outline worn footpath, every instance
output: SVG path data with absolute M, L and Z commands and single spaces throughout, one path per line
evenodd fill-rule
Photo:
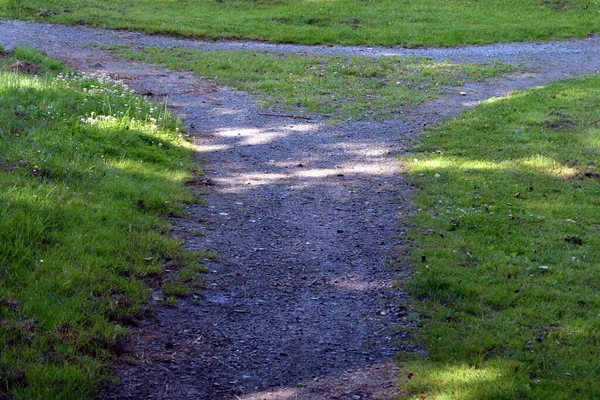
M 195 189 L 204 193 L 205 204 L 190 207 L 185 218 L 174 220 L 173 236 L 181 239 L 189 249 L 213 250 L 219 259 L 208 262 L 207 288 L 199 299 L 185 299 L 172 309 L 156 302 L 156 313 L 134 332 L 132 362 L 118 366 L 121 384 L 103 391 L 104 398 L 167 399 L 387 399 L 402 392 L 396 383 L 400 370 L 391 359 L 398 350 L 424 352 L 411 344 L 408 329 L 415 328 L 405 292 L 393 280 L 409 273 L 407 266 L 395 261 L 410 248 L 403 240 L 411 193 L 396 159 L 425 127 L 486 99 L 565 77 L 600 71 L 600 38 L 544 44 L 510 44 L 449 49 L 411 50 L 396 48 L 294 46 L 244 42 L 202 42 L 123 32 L 2 20 L 0 24 L 0 44 L 9 47 L 24 45 L 39 48 L 83 71 L 107 73 L 131 85 L 139 93 L 165 103 L 184 121 L 195 140 L 198 158 L 207 172 Z M 349 121 L 333 125 L 317 118 L 311 120 L 291 118 L 260 110 L 253 96 L 221 87 L 187 73 L 174 72 L 124 60 L 93 48 L 93 43 L 190 47 L 207 51 L 218 49 L 379 56 L 417 56 L 458 61 L 499 61 L 525 65 L 528 72 L 448 90 L 447 94 L 388 121 Z

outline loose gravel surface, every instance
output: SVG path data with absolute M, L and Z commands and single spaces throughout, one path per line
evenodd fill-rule
M 139 93 L 167 103 L 186 124 L 196 140 L 198 161 L 205 161 L 206 176 L 195 189 L 203 192 L 207 204 L 190 207 L 185 218 L 174 220 L 173 236 L 181 238 L 189 249 L 210 249 L 218 254 L 218 261 L 208 261 L 207 287 L 198 302 L 193 299 L 181 300 L 174 309 L 157 304 L 155 315 L 136 331 L 133 362 L 118 366 L 121 385 L 103 390 L 103 398 L 152 399 L 387 399 L 402 392 L 395 382 L 400 371 L 391 360 L 397 350 L 424 352 L 411 344 L 407 329 L 412 327 L 407 295 L 391 281 L 408 273 L 408 267 L 392 261 L 410 248 L 403 240 L 405 216 L 409 214 L 411 189 L 405 181 L 395 155 L 402 154 L 422 129 L 481 101 L 561 78 L 600 71 L 600 38 L 541 44 L 507 44 L 449 49 L 420 49 L 278 45 L 248 42 L 203 42 L 117 31 L 11 21 L 1 21 L 0 43 L 6 47 L 25 45 L 37 47 L 83 71 L 107 73 L 130 84 Z M 495 60 L 526 65 L 529 72 L 450 89 L 442 98 L 426 103 L 397 118 L 383 122 L 355 121 L 332 125 L 319 119 L 307 120 L 267 115 L 250 95 L 217 86 L 201 78 L 122 60 L 89 46 L 94 43 L 188 47 L 206 51 L 217 49 L 377 56 L 413 56 L 471 62 Z

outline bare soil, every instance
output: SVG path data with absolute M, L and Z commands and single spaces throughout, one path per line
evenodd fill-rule
M 389 121 L 352 121 L 333 125 L 321 120 L 299 120 L 260 110 L 253 96 L 225 88 L 187 73 L 174 72 L 120 59 L 88 46 L 94 43 L 125 42 L 134 45 L 178 45 L 206 49 L 207 43 L 94 29 L 7 21 L 0 23 L 0 43 L 8 48 L 21 44 L 37 47 L 83 71 L 106 73 L 128 82 L 139 93 L 165 103 L 184 121 L 195 140 L 198 160 L 207 172 L 195 187 L 204 194 L 205 204 L 190 207 L 185 218 L 173 220 L 173 236 L 184 241 L 186 248 L 215 251 L 218 261 L 206 261 L 210 271 L 205 278 L 207 287 L 200 299 L 183 299 L 174 308 L 155 301 L 155 314 L 136 330 L 132 340 L 133 356 L 115 367 L 122 383 L 104 389 L 100 397 L 115 399 L 389 399 L 402 393 L 397 380 L 402 371 L 392 360 L 396 351 L 425 352 L 412 343 L 408 331 L 416 327 L 407 295 L 402 289 L 402 280 L 411 270 L 400 261 L 411 249 L 404 239 L 412 194 L 397 159 L 426 127 L 487 99 L 568 76 L 599 71 L 599 38 L 539 45 L 519 44 L 453 49 L 411 50 L 332 47 L 336 54 L 403 55 L 482 61 L 496 60 L 527 65 L 530 72 L 449 89 L 444 97 L 424 104 Z M 234 50 L 256 46 L 255 50 L 325 52 L 328 48 L 228 42 L 210 45 Z

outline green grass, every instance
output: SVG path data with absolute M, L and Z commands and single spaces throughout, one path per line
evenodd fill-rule
M 598 32 L 600 25 L 600 3 L 596 0 L 456 0 L 452 1 L 432 0 L 188 0 L 105 0 L 0 0 L 0 17 L 30 19 L 69 24 L 81 24 L 114 28 L 136 29 L 141 31 L 213 38 L 239 38 L 265 40 L 274 42 L 364 44 L 419 46 L 452 46 L 466 44 L 583 37 L 592 32 Z
M 94 397 L 100 382 L 108 377 L 108 366 L 122 350 L 122 341 L 128 326 L 145 313 L 145 304 L 151 290 L 163 286 L 175 295 L 182 295 L 199 285 L 200 255 L 186 252 L 166 234 L 170 228 L 164 217 L 181 214 L 185 203 L 195 201 L 185 182 L 190 179 L 192 146 L 182 138 L 179 123 L 159 106 L 142 100 L 123 87 L 101 77 L 89 78 L 78 75 L 33 50 L 19 48 L 13 53 L 0 53 L 0 396 L 21 399 L 86 399 Z
M 415 359 L 407 355 L 403 361 L 408 398 L 447 399 L 600 399 L 600 356 L 600 119 L 600 74 L 589 77 L 561 82 L 485 103 L 460 117 L 431 130 L 413 155 L 404 159 L 409 173 L 418 188 L 414 193 L 416 214 L 411 235 L 415 248 L 412 261 L 417 267 L 407 286 L 421 315 L 422 329 L 415 332 L 416 340 L 428 350 L 428 357 Z
M 264 106 L 284 109 L 300 115 L 320 114 L 334 119 L 363 118 L 368 117 L 380 119 L 396 115 L 426 99 L 438 96 L 448 86 L 459 86 L 468 80 L 481 80 L 515 71 L 517 67 L 496 62 L 487 64 L 461 64 L 417 58 L 403 59 L 395 57 L 384 57 L 380 58 L 303 55 L 288 54 L 276 55 L 243 51 L 230 52 L 226 51 L 201 52 L 192 50 L 152 48 L 134 49 L 124 46 L 116 47 L 104 47 L 117 52 L 126 58 L 160 65 L 175 70 L 188 70 L 226 86 L 260 95 Z

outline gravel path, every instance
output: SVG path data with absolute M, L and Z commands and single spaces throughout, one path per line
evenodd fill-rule
M 337 55 L 358 55 L 374 57 L 383 56 L 414 57 L 424 57 L 439 60 L 487 61 L 491 59 L 496 59 L 508 62 L 523 62 L 529 65 L 528 58 L 533 62 L 543 60 L 550 62 L 555 58 L 559 61 L 567 61 L 571 57 L 580 62 L 585 58 L 597 58 L 600 45 L 600 36 L 595 36 L 585 39 L 554 42 L 526 43 L 510 43 L 450 48 L 436 48 L 408 49 L 401 47 L 357 46 L 311 46 L 287 44 L 275 44 L 252 41 L 217 41 L 193 40 L 145 34 L 129 31 L 115 31 L 83 27 L 73 27 L 17 21 L 0 21 L 2 25 L 2 33 L 7 35 L 9 43 L 19 38 L 28 43 L 35 42 L 41 37 L 54 41 L 68 41 L 69 45 L 76 47 L 88 44 L 101 43 L 106 44 L 144 46 L 175 47 L 207 51 L 216 50 L 241 50 L 280 53 L 303 53 Z
M 8 48 L 22 44 L 36 47 L 85 71 L 101 71 L 123 79 L 140 93 L 168 103 L 195 135 L 199 160 L 206 160 L 206 177 L 215 186 L 197 187 L 205 193 L 206 205 L 191 207 L 186 218 L 174 221 L 173 235 L 182 238 L 189 249 L 214 249 L 220 260 L 209 263 L 208 286 L 199 305 L 185 299 L 175 308 L 157 306 L 155 317 L 139 329 L 134 340 L 135 363 L 118 367 L 122 385 L 103 391 L 104 398 L 159 399 L 386 399 L 400 392 L 395 383 L 400 370 L 390 361 L 395 351 L 423 351 L 411 345 L 406 332 L 411 320 L 406 295 L 392 285 L 392 278 L 408 274 L 408 267 L 390 262 L 409 249 L 402 239 L 406 231 L 400 222 L 410 211 L 411 188 L 404 182 L 396 158 L 423 128 L 480 101 L 564 77 L 600 71 L 600 38 L 544 44 L 508 44 L 447 49 L 420 49 L 349 47 L 313 47 L 243 42 L 204 42 L 104 30 L 10 21 L 0 23 L 0 43 Z M 357 121 L 331 125 L 319 120 L 301 120 L 261 115 L 254 99 L 248 94 L 227 89 L 185 73 L 177 73 L 119 59 L 89 46 L 94 43 L 190 47 L 205 50 L 219 49 L 380 56 L 415 56 L 463 61 L 499 61 L 525 64 L 534 70 L 506 78 L 468 84 L 409 112 L 405 117 L 382 122 Z

